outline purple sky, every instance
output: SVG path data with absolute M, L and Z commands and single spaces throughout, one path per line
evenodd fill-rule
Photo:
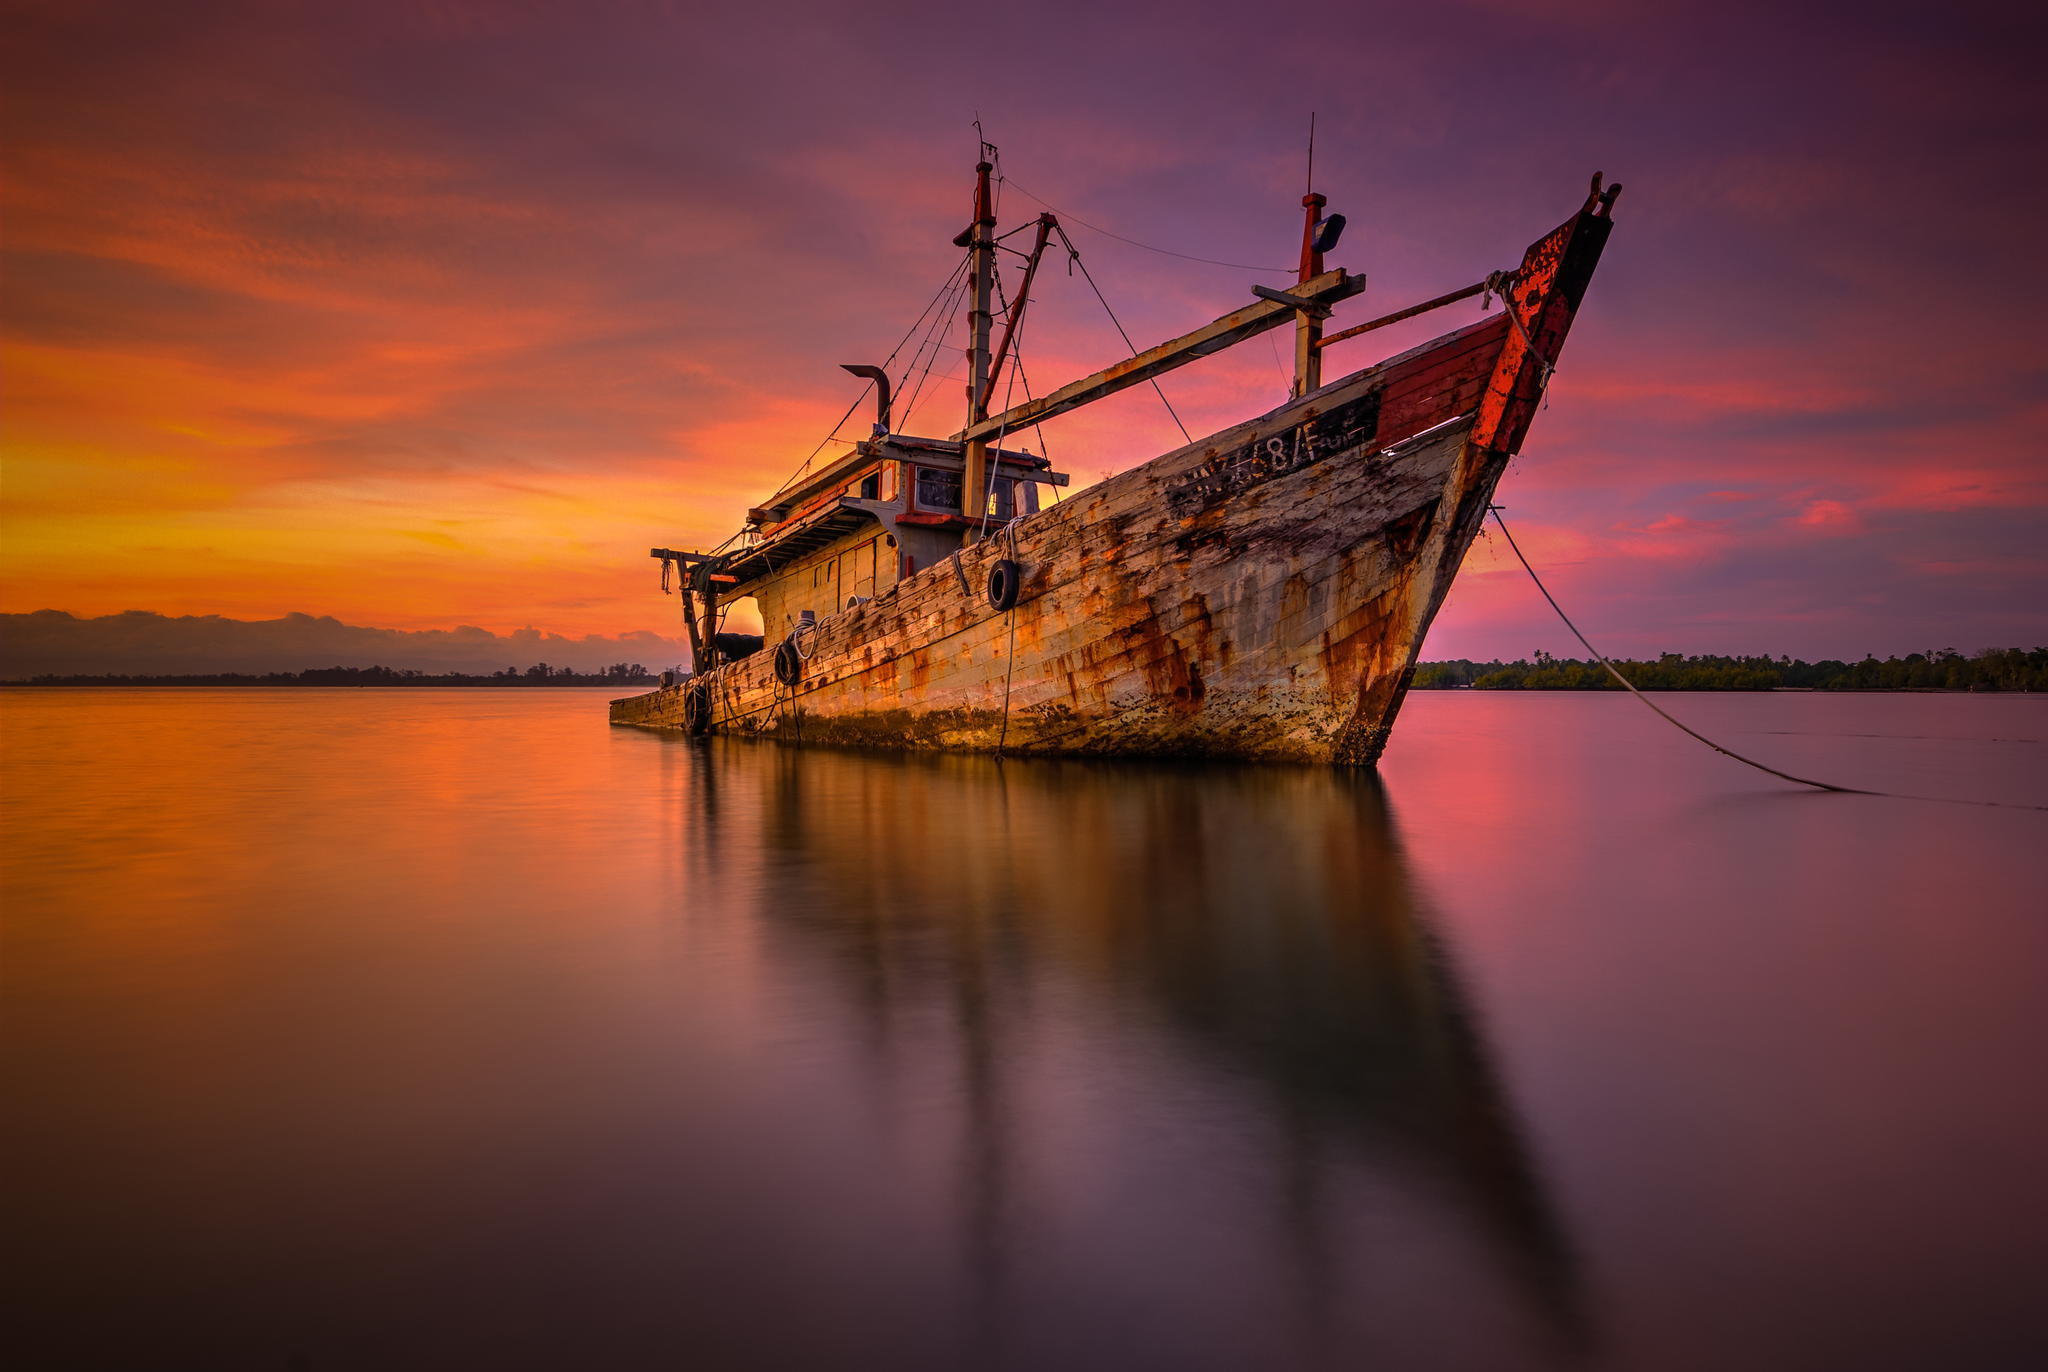
M 1626 184 L 1615 234 L 1541 415 L 1499 498 L 1553 588 L 1606 650 L 1846 655 L 2048 643 L 2048 351 L 2042 332 L 2040 8 L 1573 3 L 1325 6 L 550 5 L 10 4 L 4 609 L 276 618 L 295 611 L 379 628 L 615 635 L 675 631 L 645 548 L 715 543 L 815 445 L 859 390 L 834 364 L 881 360 L 952 265 L 970 185 L 976 113 L 1002 154 L 1005 228 L 1051 204 L 1118 233 L 1193 255 L 1282 266 L 1292 258 L 1308 112 L 1318 111 L 1317 185 L 1352 222 L 1335 260 L 1374 282 L 1340 324 L 1471 282 L 1574 210 L 1595 168 Z M 1233 308 L 1265 274 L 1191 264 L 1073 227 L 1076 242 L 1141 347 Z M 1429 658 L 1576 651 L 1524 578 L 1481 545 L 1424 651 Z M 1079 484 L 1151 457 L 1177 436 L 1154 396 L 1142 389 L 1046 428 L 1050 454 Z M 1024 342 L 1041 388 L 1116 359 L 1122 349 L 1081 280 L 1047 270 Z M 1284 388 L 1274 351 L 1259 339 L 1163 382 L 1197 434 L 1268 408 Z M 1346 368 L 1477 316 L 1468 307 L 1332 358 Z M 941 381 L 915 427 L 949 433 L 959 387 Z

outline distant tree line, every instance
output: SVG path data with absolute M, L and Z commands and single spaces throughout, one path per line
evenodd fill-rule
M 640 663 L 620 663 L 589 673 L 539 662 L 525 668 L 509 667 L 491 674 L 449 673 L 436 674 L 377 666 L 362 668 L 334 666 L 291 673 L 246 674 L 242 673 L 37 676 L 27 681 L 6 683 L 42 686 L 262 686 L 449 687 L 549 687 L 654 685 L 657 676 Z
M 1994 692 L 2048 692 L 2048 648 L 1988 650 L 1967 657 L 1951 649 L 1850 662 L 1829 659 L 1811 663 L 1783 656 L 1683 656 L 1670 652 L 1651 660 L 1615 660 L 1617 668 L 1643 690 L 1764 690 L 1784 688 L 1827 690 L 1938 690 Z M 411 669 L 332 667 L 285 673 L 45 675 L 4 684 L 47 686 L 621 687 L 654 685 L 658 675 L 639 663 L 620 663 L 589 673 L 542 663 L 485 674 L 455 673 L 430 674 Z M 1464 659 L 1419 664 L 1413 683 L 1414 689 L 1561 690 L 1616 690 L 1621 689 L 1596 661 L 1557 658 L 1538 650 L 1530 660 L 1476 662 Z
M 1989 692 L 2048 691 L 2048 648 L 1989 650 L 1966 656 L 1951 649 L 1851 662 L 1830 659 L 1811 663 L 1783 656 L 1684 656 L 1668 652 L 1653 660 L 1614 660 L 1617 669 L 1642 690 L 1766 690 L 1784 688 L 1827 690 L 1936 690 Z M 1415 689 L 1564 690 L 1617 690 L 1622 689 L 1596 660 L 1557 659 L 1539 650 L 1531 660 L 1477 662 L 1462 659 L 1420 664 L 1412 684 Z

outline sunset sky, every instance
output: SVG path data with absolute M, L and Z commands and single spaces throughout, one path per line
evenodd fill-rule
M 819 442 L 860 390 L 835 364 L 882 360 L 953 266 L 969 206 L 977 115 L 1001 154 L 1005 229 L 1050 205 L 1117 234 L 1194 256 L 1279 266 L 1292 259 L 1309 112 L 1318 112 L 1317 185 L 1352 223 L 1334 260 L 1372 278 L 1340 325 L 1478 280 L 1577 208 L 1594 169 L 1626 184 L 1611 245 L 1502 504 L 1568 609 L 1612 652 L 1782 652 L 1811 657 L 2048 643 L 2048 385 L 2039 6 L 1472 1 L 1464 4 L 930 4 L 12 3 L 5 60 L 4 479 L 0 611 L 335 618 L 352 626 L 610 636 L 677 631 L 646 548 L 715 544 Z M 1074 240 L 1140 346 L 1204 322 L 1287 278 L 1146 252 L 1072 223 Z M 1525 579 L 1480 545 L 1424 652 L 1430 658 L 1575 650 Z M 1081 485 L 1173 447 L 1178 433 L 1148 389 L 1046 426 L 1052 458 Z M 1124 350 L 1083 281 L 1051 265 L 1040 279 L 1024 360 L 1041 389 L 1117 359 Z M 1162 383 L 1197 435 L 1270 407 L 1285 393 L 1278 351 L 1259 339 Z M 1338 350 L 1346 368 L 1479 316 L 1470 303 L 1400 337 Z M 934 377 L 914 430 L 957 428 L 959 384 Z

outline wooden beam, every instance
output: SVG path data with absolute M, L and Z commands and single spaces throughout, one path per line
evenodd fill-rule
M 690 582 L 690 562 L 705 560 L 704 555 L 677 552 L 667 549 L 650 549 L 650 556 L 661 558 L 665 563 L 676 562 L 679 583 L 677 592 L 682 602 L 683 617 L 691 647 L 693 674 L 702 670 L 703 649 Z M 663 575 L 663 583 L 666 587 L 667 568 L 665 564 Z
M 1021 429 L 1136 385 L 1294 319 L 1297 306 L 1261 299 L 1190 333 L 1158 345 L 1102 371 L 1064 386 L 1048 395 L 979 422 L 953 436 L 956 441 L 985 440 L 1001 432 Z M 1367 284 L 1364 275 L 1352 276 L 1339 267 L 1296 286 L 1290 297 L 1325 306 L 1361 293 Z
M 1070 474 L 1038 468 L 1025 468 L 1015 465 L 999 465 L 994 472 L 995 476 L 1029 483 L 1065 487 L 1069 484 Z M 965 467 L 963 454 L 922 453 L 908 459 L 915 465 L 957 472 Z
M 702 594 L 702 644 L 704 651 L 704 667 L 698 667 L 693 662 L 693 670 L 699 671 L 715 669 L 719 665 L 721 657 L 717 642 L 718 616 L 717 611 L 718 597 L 717 588 L 707 580 Z
M 1320 319 L 1329 317 L 1331 311 L 1330 307 L 1276 289 L 1254 284 L 1252 290 L 1256 296 L 1311 315 Z
M 1316 348 L 1325 348 L 1349 339 L 1405 320 L 1426 312 L 1481 294 L 1486 288 L 1486 282 L 1481 282 L 1398 311 L 1393 312 L 1326 336 L 1317 341 Z

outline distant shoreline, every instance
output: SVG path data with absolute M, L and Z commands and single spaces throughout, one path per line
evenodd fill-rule
M 343 685 L 331 683 L 274 682 L 261 680 L 219 681 L 208 679 L 105 679 L 79 680 L 0 680 L 0 690 L 206 690 L 210 689 L 445 690 L 480 689 L 539 690 L 617 688 L 621 683 L 561 681 L 529 686 L 520 683 L 482 679 L 458 683 L 410 682 Z M 1688 686 L 1649 686 L 1638 688 L 1648 693 L 1795 694 L 1853 695 L 1866 694 L 1975 695 L 2048 695 L 2048 686 L 2034 688 L 1860 687 L 1773 686 L 1724 688 Z M 1565 694 L 1621 694 L 1619 686 L 1552 686 L 1505 688 L 1456 685 L 1412 688 L 1435 693 L 1472 691 Z M 651 690 L 659 683 L 625 683 L 630 690 Z
M 121 687 L 422 688 L 459 689 L 492 688 L 535 689 L 584 688 L 651 688 L 659 683 L 659 676 L 636 664 L 621 664 L 601 672 L 583 673 L 538 664 L 525 670 L 510 669 L 494 674 L 432 673 L 382 667 L 310 669 L 295 673 L 265 673 L 44 674 L 33 678 L 0 681 L 4 687 Z
M 1812 662 L 1784 657 L 1663 654 L 1652 660 L 1614 660 L 1614 667 L 1638 690 L 1859 692 L 2026 693 L 2048 691 L 2048 649 L 1988 649 L 1969 656 L 1947 649 L 1880 660 L 1872 656 L 1853 662 L 1830 659 Z M 1419 690 L 1622 690 L 1622 686 L 1598 660 L 1557 659 L 1539 651 L 1532 660 L 1476 662 L 1462 659 L 1418 664 L 1410 687 Z
M 482 678 L 458 682 L 426 680 L 415 681 L 356 683 L 273 681 L 257 678 L 225 680 L 208 677 L 174 678 L 131 678 L 112 677 L 18 680 L 0 681 L 0 689 L 348 689 L 541 689 L 596 689 L 626 687 L 630 689 L 652 689 L 658 682 L 623 683 L 594 680 L 530 683 Z
M 1967 657 L 1950 649 L 1883 659 L 1805 661 L 1788 658 L 1661 655 L 1648 660 L 1616 660 L 1614 664 L 1638 690 L 1650 691 L 2048 693 L 2048 648 L 1986 650 Z M 637 663 L 619 663 L 598 672 L 577 672 L 540 663 L 490 674 L 425 673 L 410 669 L 331 667 L 288 673 L 49 674 L 0 682 L 6 687 L 328 687 L 476 689 L 611 688 L 625 692 L 657 686 L 660 675 Z M 1417 690 L 1616 691 L 1622 688 L 1597 660 L 1556 659 L 1540 651 L 1532 660 L 1478 662 L 1461 659 L 1418 664 L 1410 687 Z

